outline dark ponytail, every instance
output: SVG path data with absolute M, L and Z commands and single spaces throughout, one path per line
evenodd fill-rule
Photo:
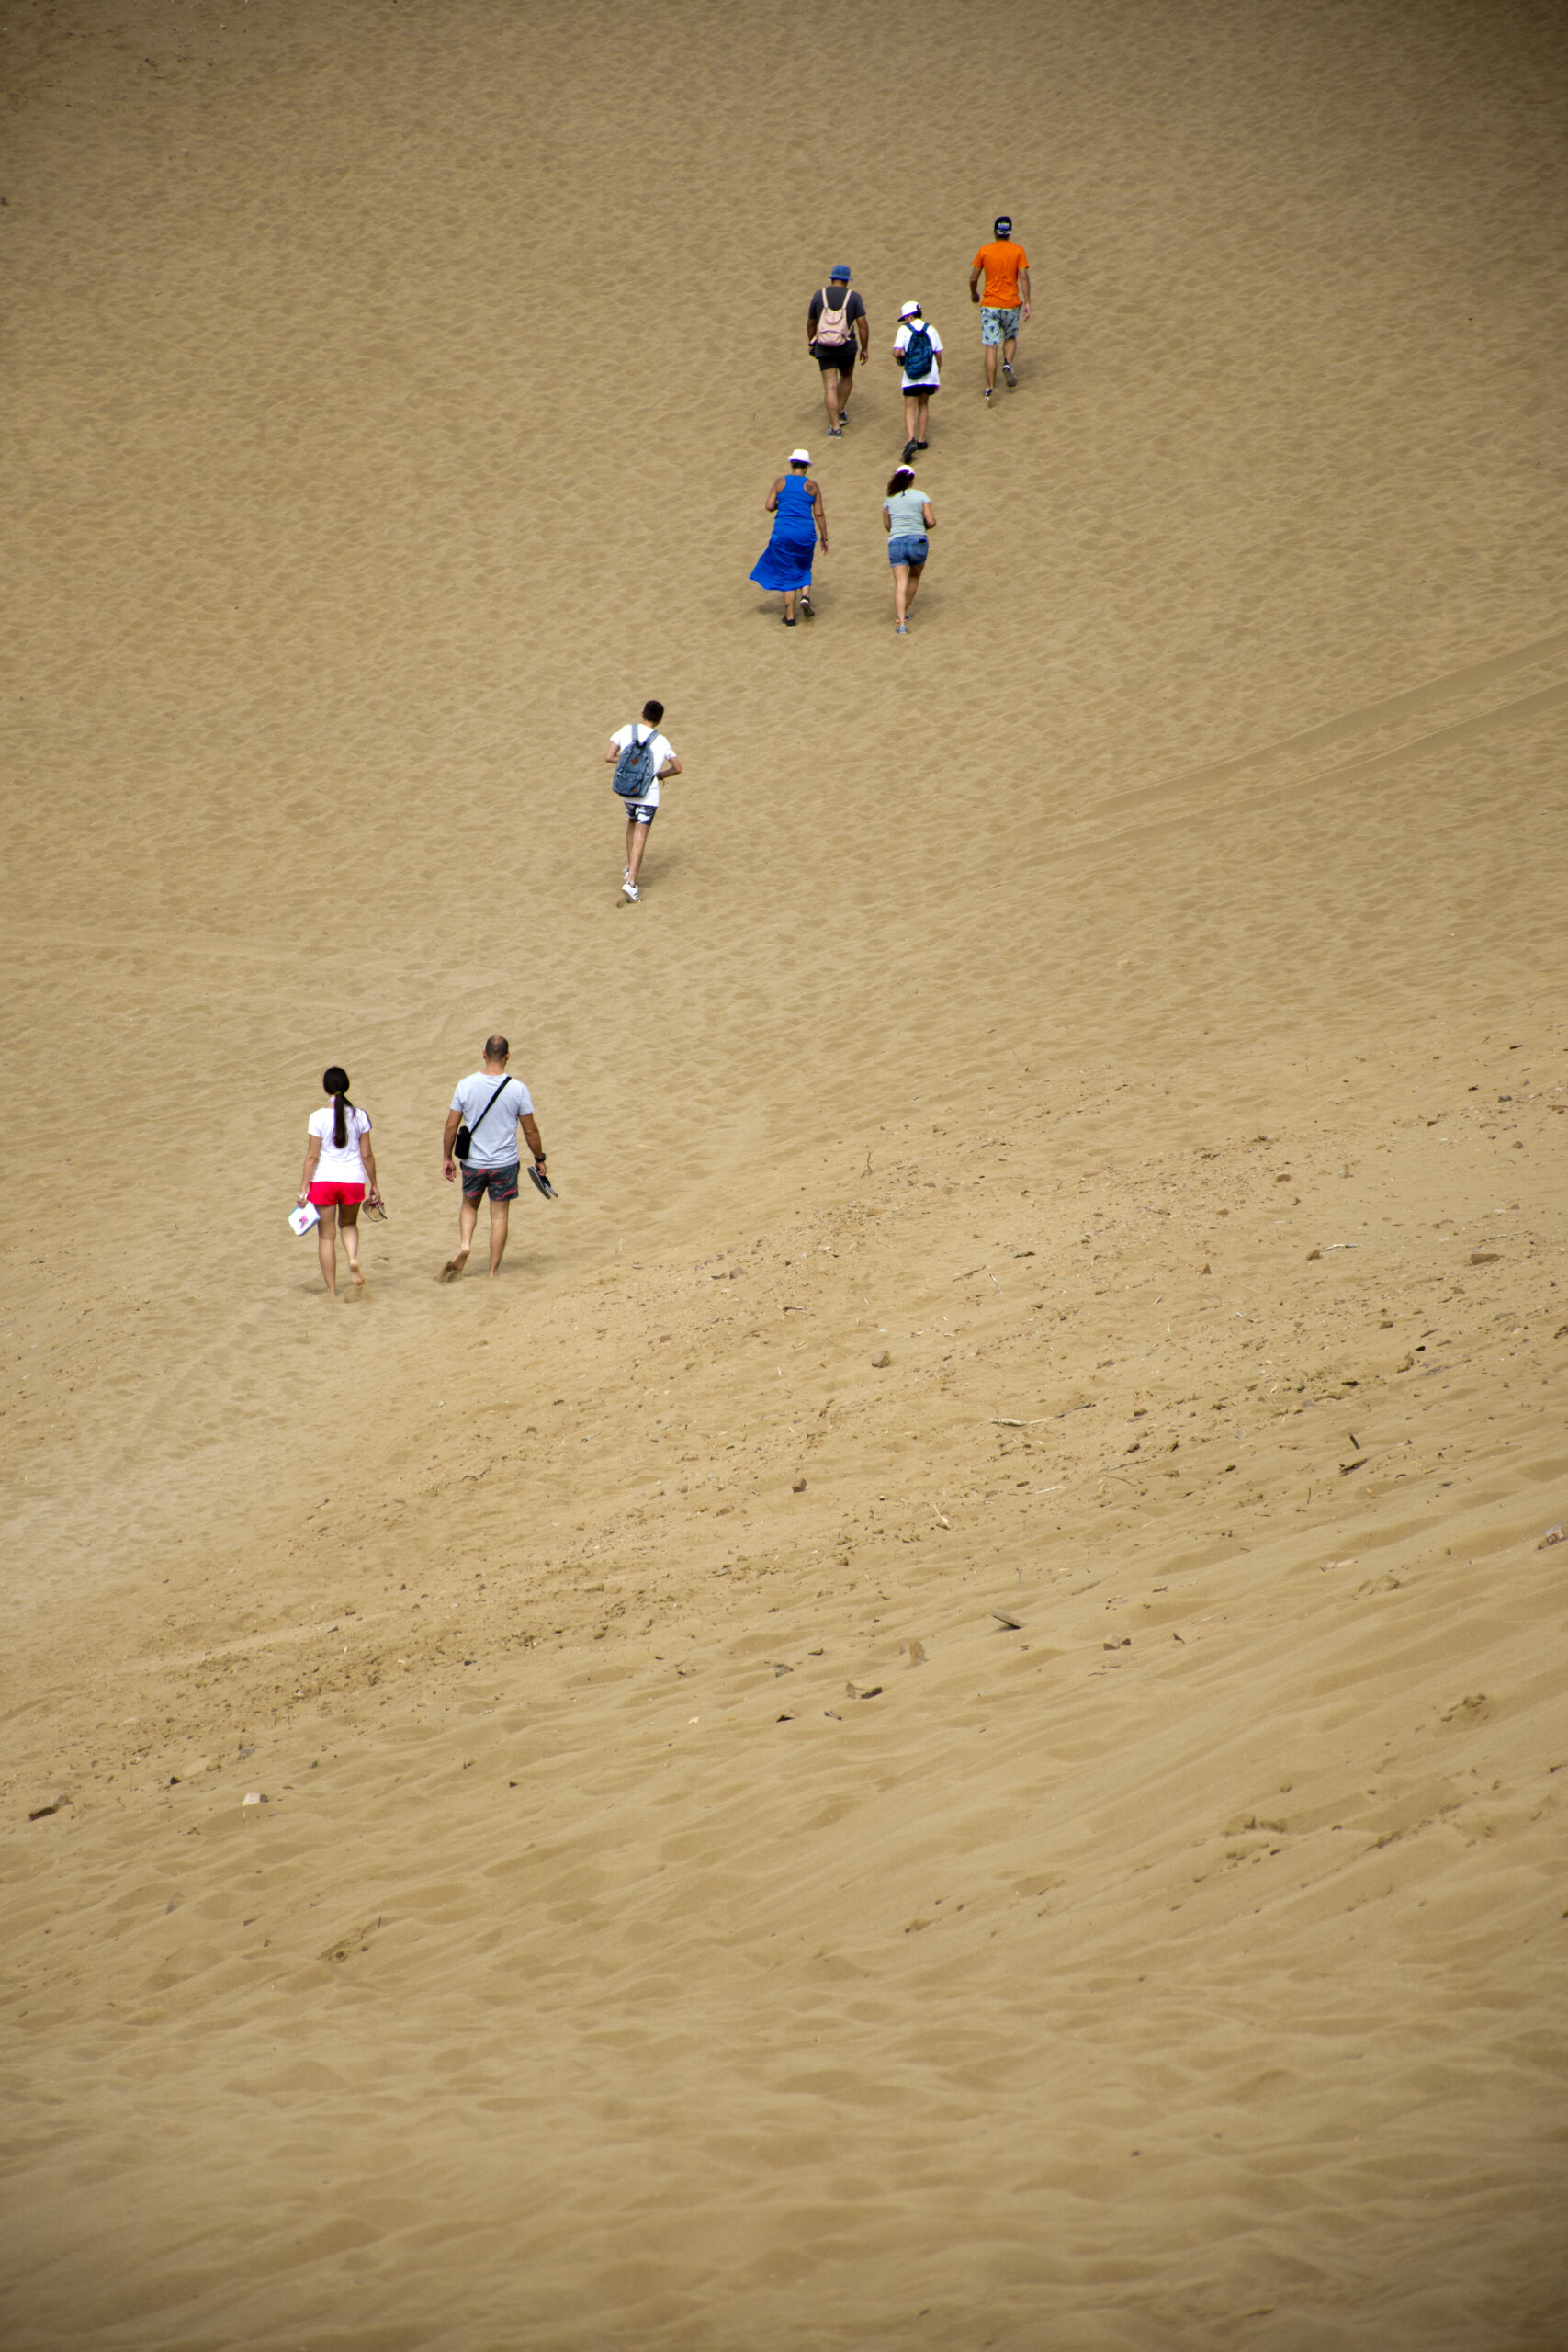
M 896 469 L 888 483 L 886 494 L 889 499 L 905 488 L 913 487 L 916 480 L 915 469 L 907 464 L 901 464 Z
M 354 1108 L 347 1101 L 348 1075 L 341 1067 L 334 1065 L 327 1069 L 322 1079 L 323 1090 L 334 1097 L 333 1142 L 335 1148 L 342 1150 L 349 1141 L 349 1131 L 345 1114 Z

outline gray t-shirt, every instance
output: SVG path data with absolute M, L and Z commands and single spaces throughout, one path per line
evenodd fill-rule
M 908 487 L 884 500 L 885 511 L 891 518 L 890 537 L 925 535 L 926 527 L 924 517 L 925 493 L 917 487 Z
M 450 1106 L 469 1127 L 471 1139 L 468 1165 L 471 1168 L 494 1169 L 516 1165 L 521 1158 L 516 1135 L 517 1120 L 533 1111 L 530 1094 L 521 1080 L 509 1077 L 488 1115 L 485 1109 L 502 1081 L 495 1072 L 479 1071 L 462 1080 L 456 1090 Z

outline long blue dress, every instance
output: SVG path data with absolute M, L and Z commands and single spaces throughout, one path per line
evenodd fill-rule
M 749 577 L 767 590 L 790 591 L 809 587 L 817 538 L 814 505 L 808 494 L 807 476 L 791 473 L 781 483 L 771 539 Z

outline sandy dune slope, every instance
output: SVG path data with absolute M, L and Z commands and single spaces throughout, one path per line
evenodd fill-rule
M 0 41 L 9 106 L 6 967 L 4 1942 L 7 2110 L 0 2333 L 16 2352 L 972 2346 L 1509 2352 L 1565 2338 L 1562 2166 L 1568 1074 L 1563 1023 L 1562 24 L 1547 6 L 1061 4 L 996 10 L 502 5 L 502 0 L 14 0 Z M 536 1096 L 560 1199 L 521 1202 L 502 1280 L 437 1283 L 456 1220 L 436 1153 L 450 1088 L 499 1023 Z M 285 1225 L 320 1069 L 339 1057 L 372 1113 L 391 1221 L 367 1237 L 367 1291 L 331 1305 Z M 924 479 L 939 522 L 912 635 L 897 641 L 877 506 L 902 435 L 890 334 L 917 294 L 948 345 Z M 804 438 L 830 512 L 816 620 L 788 634 L 750 582 L 768 483 Z M 642 905 L 626 909 L 604 740 L 651 692 L 685 764 L 653 831 Z M 1019 388 L 985 411 L 968 258 L 1005 204 L 1034 264 Z M 867 299 L 874 351 L 843 444 L 829 444 L 801 331 L 810 288 L 842 257 Z

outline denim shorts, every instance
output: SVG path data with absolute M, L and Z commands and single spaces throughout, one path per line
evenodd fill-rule
M 1021 307 L 1007 309 L 983 307 L 981 322 L 982 345 L 998 345 L 1018 336 L 1021 321 Z
M 483 1168 L 468 1163 L 463 1165 L 462 1188 L 465 1200 L 477 1203 L 483 1198 L 488 1188 L 492 1204 L 509 1202 L 518 1197 L 520 1163 L 514 1162 L 502 1167 Z
M 929 551 L 929 539 L 925 533 L 912 535 L 895 535 L 889 538 L 888 552 L 890 564 L 917 566 L 925 564 Z
M 627 821 L 646 826 L 650 825 L 658 812 L 658 804 L 649 802 L 626 802 L 624 806 Z

